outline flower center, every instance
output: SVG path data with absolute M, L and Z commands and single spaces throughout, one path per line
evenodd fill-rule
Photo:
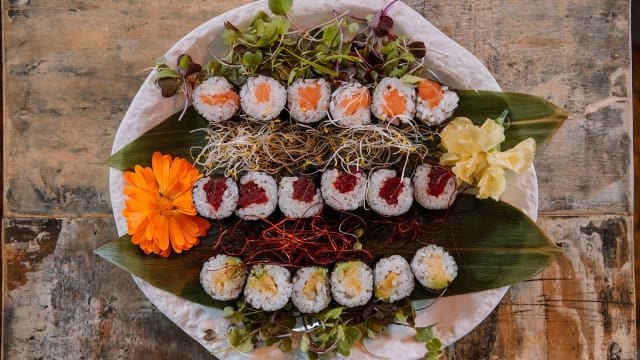
M 159 211 L 161 215 L 170 215 L 172 214 L 174 209 L 172 201 L 170 199 L 163 197 L 165 196 L 160 196 L 158 200 L 157 206 Z

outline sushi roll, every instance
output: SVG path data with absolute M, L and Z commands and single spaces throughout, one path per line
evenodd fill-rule
M 427 209 L 446 209 L 454 202 L 457 195 L 457 185 L 456 178 L 451 170 L 441 166 L 428 164 L 424 164 L 417 167 L 412 179 L 413 186 L 414 198 L 421 206 Z
M 192 103 L 197 112 L 201 114 L 204 118 L 213 123 L 227 120 L 237 113 L 240 106 L 240 97 L 234 89 L 232 84 L 227 81 L 224 77 L 215 76 L 209 78 L 196 87 L 192 95 Z
M 346 127 L 352 127 L 360 125 L 370 124 L 371 120 L 371 112 L 370 108 L 371 102 L 371 96 L 368 88 L 357 82 L 349 82 L 341 85 L 334 91 L 331 97 L 330 108 L 330 113 L 333 120 L 336 124 Z
M 223 219 L 231 216 L 236 208 L 238 202 L 239 196 L 237 184 L 230 178 L 226 177 L 203 177 L 196 182 L 193 187 L 192 196 L 194 203 L 196 209 L 201 216 L 211 219 Z
M 386 77 L 381 80 L 376 87 L 373 95 L 372 114 L 383 122 L 389 122 L 394 125 L 406 124 L 412 121 L 416 112 L 415 102 L 416 96 L 414 87 L 404 83 L 400 79 L 393 77 Z
M 442 86 L 437 82 L 426 79 L 422 79 L 417 86 L 418 91 L 416 101 L 416 117 L 428 126 L 439 126 L 452 116 L 457 107 L 459 99 L 457 95 L 454 91 L 449 90 L 446 86 Z
M 362 169 L 351 168 L 348 172 L 341 169 L 331 169 L 324 172 L 321 177 L 321 192 L 325 203 L 332 208 L 341 211 L 347 211 L 354 210 L 364 205 L 365 197 L 365 192 L 367 180 L 367 175 Z
M 239 258 L 220 254 L 208 259 L 204 264 L 200 273 L 200 281 L 206 293 L 214 299 L 222 301 L 227 301 L 235 299 L 239 296 L 243 288 L 247 276 L 247 272 Z
M 245 301 L 254 308 L 269 311 L 275 311 L 281 309 L 287 304 L 292 293 L 292 285 L 290 277 L 290 272 L 284 267 L 273 265 L 256 265 L 250 271 L 244 291 Z
M 369 178 L 369 185 L 367 191 L 367 202 L 371 209 L 377 213 L 384 216 L 397 216 L 406 213 L 411 207 L 413 200 L 413 189 L 409 178 L 397 175 L 396 171 L 388 169 L 380 169 L 372 172 Z
M 411 262 L 411 267 L 415 276 L 419 283 L 423 285 L 426 289 L 437 292 L 447 287 L 454 280 L 457 275 L 458 268 L 456 263 L 452 256 L 441 247 L 434 245 L 430 245 L 418 249 Z
M 239 193 L 238 206 L 234 213 L 239 217 L 248 220 L 255 220 L 267 217 L 275 211 L 278 202 L 277 197 L 278 190 L 276 182 L 273 177 L 263 172 L 250 171 L 240 179 L 239 186 Z
M 329 83 L 321 78 L 316 79 L 299 79 L 293 82 L 287 89 L 287 105 L 292 118 L 297 121 L 303 123 L 313 123 L 321 120 L 326 116 L 329 106 L 331 95 L 331 89 Z
M 409 264 L 405 258 L 399 255 L 392 255 L 392 256 L 380 259 L 376 264 L 374 270 L 374 293 L 376 298 L 386 302 L 391 303 L 408 297 L 414 289 L 415 285 L 414 277 Z
M 364 305 L 370 300 L 373 290 L 373 274 L 371 268 L 361 261 L 348 261 L 337 263 L 331 275 L 331 292 L 335 301 L 341 305 L 348 307 L 354 307 Z
M 320 189 L 314 184 L 313 179 L 307 176 L 299 176 L 295 177 L 282 177 L 278 190 L 278 200 L 279 208 L 286 217 L 297 218 L 306 218 L 315 216 L 322 210 L 323 204 Z
M 285 87 L 276 80 L 266 76 L 261 75 L 249 78 L 242 87 L 240 93 L 240 102 L 242 110 L 249 116 L 255 119 L 266 121 L 274 119 L 279 116 L 285 106 L 287 98 Z
M 331 300 L 329 278 L 327 269 L 320 267 L 305 267 L 298 270 L 293 280 L 293 285 L 292 302 L 301 313 L 317 313 L 325 309 L 329 304 Z

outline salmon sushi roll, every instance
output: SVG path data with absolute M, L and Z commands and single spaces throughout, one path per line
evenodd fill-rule
M 425 124 L 431 126 L 436 126 L 440 125 L 453 115 L 457 107 L 459 99 L 457 95 L 454 91 L 449 90 L 446 86 L 442 86 L 437 82 L 426 79 L 421 79 L 417 85 L 418 91 L 416 101 L 416 117 Z
M 341 169 L 331 169 L 324 172 L 321 177 L 321 191 L 325 204 L 336 210 L 343 211 L 347 211 L 354 210 L 364 205 L 365 199 L 365 192 L 367 181 L 367 174 L 361 169 L 352 168 L 348 172 Z
M 397 175 L 396 171 L 388 169 L 382 169 L 371 172 L 369 179 L 369 185 L 367 191 L 367 202 L 371 209 L 377 213 L 384 216 L 397 216 L 406 213 L 411 207 L 413 200 L 413 190 L 411 182 L 409 178 Z
M 278 202 L 280 210 L 286 217 L 297 218 L 306 218 L 316 216 L 322 209 L 323 203 L 320 190 L 309 176 L 298 176 L 296 177 L 284 177 L 281 179 L 278 191 Z
M 326 116 L 329 106 L 331 95 L 331 89 L 329 84 L 325 79 L 320 78 L 316 79 L 299 79 L 293 82 L 287 89 L 287 104 L 291 117 L 295 120 L 302 123 L 312 123 L 320 121 Z
M 393 255 L 381 259 L 377 262 L 374 268 L 374 293 L 376 298 L 388 303 L 392 303 L 405 298 L 409 296 L 414 289 L 415 285 L 414 277 L 409 264 L 405 258 L 399 255 Z
M 383 122 L 389 122 L 394 125 L 398 125 L 410 123 L 414 118 L 416 109 L 415 104 L 416 95 L 414 87 L 404 83 L 400 79 L 393 77 L 388 77 L 382 79 L 378 84 L 373 94 L 372 114 Z
M 239 184 L 239 193 L 238 206 L 234 213 L 239 217 L 246 220 L 255 220 L 265 218 L 272 214 L 275 210 L 278 202 L 277 198 L 278 194 L 276 181 L 269 175 L 263 172 L 250 171 L 241 178 Z
M 238 202 L 239 196 L 237 184 L 230 178 L 220 177 L 203 177 L 194 184 L 192 195 L 193 201 L 196 209 L 201 216 L 211 219 L 223 219 L 231 216 L 236 208 Z
M 208 259 L 204 264 L 200 273 L 200 281 L 206 293 L 216 300 L 227 301 L 238 298 L 243 289 L 247 275 L 247 272 L 239 258 L 220 254 Z
M 419 249 L 412 259 L 411 264 L 412 271 L 418 282 L 428 290 L 435 292 L 439 292 L 448 286 L 457 277 L 458 267 L 454 258 L 442 247 L 434 245 L 429 245 Z
M 412 179 L 414 195 L 414 199 L 423 207 L 427 209 L 446 209 L 454 202 L 457 195 L 457 186 L 456 177 L 450 169 L 441 166 L 428 164 L 424 164 L 417 167 Z
M 236 114 L 240 107 L 240 97 L 231 84 L 223 77 L 214 76 L 209 78 L 196 87 L 192 95 L 192 102 L 195 109 L 199 113 L 207 120 L 213 123 L 228 120 Z
M 348 307 L 353 307 L 365 305 L 371 298 L 373 291 L 373 274 L 371 268 L 366 264 L 360 261 L 348 261 L 337 263 L 331 275 L 331 293 L 335 301 L 339 304 Z
M 288 302 L 292 293 L 293 287 L 289 270 L 281 266 L 273 265 L 256 265 L 250 271 L 244 291 L 245 301 L 254 308 L 266 311 L 275 311 L 283 308 Z
M 293 290 L 291 300 L 294 306 L 302 313 L 317 313 L 327 308 L 331 301 L 330 288 L 330 282 L 328 274 L 328 269 L 316 266 L 314 267 L 304 267 L 299 269 L 293 279 Z
M 368 88 L 357 82 L 349 82 L 341 85 L 334 91 L 331 97 L 330 108 L 330 113 L 332 118 L 335 123 L 341 126 L 348 127 L 370 124 L 371 120 L 371 96 Z
M 249 78 L 242 87 L 240 93 L 240 102 L 242 110 L 250 117 L 258 120 L 267 121 L 272 120 L 279 116 L 285 106 L 287 98 L 285 87 L 276 80 L 266 76 L 261 75 Z

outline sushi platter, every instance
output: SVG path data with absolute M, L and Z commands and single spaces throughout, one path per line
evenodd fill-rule
M 95 252 L 131 273 L 141 290 L 162 312 L 215 356 L 226 359 L 275 355 L 365 358 L 396 357 L 400 348 L 407 358 L 438 358 L 448 346 L 477 326 L 498 304 L 510 285 L 536 274 L 561 253 L 534 224 L 537 214 L 537 180 L 532 163 L 536 145 L 552 135 L 566 117 L 565 111 L 541 99 L 521 94 L 502 94 L 494 78 L 475 57 L 402 2 L 377 0 L 365 3 L 350 0 L 299 2 L 270 0 L 252 3 L 215 17 L 178 41 L 158 62 L 138 92 L 120 126 L 114 142 L 110 176 L 111 200 L 120 238 Z M 523 137 L 532 119 L 505 100 L 511 96 L 549 112 L 535 121 L 552 123 L 547 130 Z M 492 248 L 500 248 L 487 265 L 474 254 L 491 254 Z M 487 269 L 512 269 L 512 275 L 487 275 Z M 483 227 L 505 226 L 502 235 Z M 159 268 L 171 268 L 175 274 L 157 274 Z M 524 253 L 521 260 L 503 249 Z M 534 246 L 542 256 L 529 252 Z

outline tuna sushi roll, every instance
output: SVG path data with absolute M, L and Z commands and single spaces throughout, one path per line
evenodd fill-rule
M 406 213 L 411 207 L 413 200 L 413 189 L 409 178 L 397 175 L 396 171 L 388 169 L 381 169 L 371 172 L 369 180 L 369 185 L 367 191 L 367 202 L 371 209 L 377 213 L 384 216 L 397 216 Z
M 418 249 L 411 262 L 411 267 L 415 276 L 419 283 L 423 285 L 426 289 L 434 291 L 439 291 L 445 288 L 454 280 L 457 275 L 458 268 L 456 263 L 452 256 L 441 247 L 434 245 L 430 245 Z
M 380 259 L 376 264 L 374 270 L 374 293 L 377 299 L 391 303 L 405 298 L 409 296 L 413 290 L 415 285 L 414 278 L 410 265 L 405 258 L 399 255 L 393 255 L 388 257 Z
M 212 219 L 223 219 L 232 215 L 237 205 L 239 196 L 237 184 L 230 178 L 226 177 L 203 177 L 194 184 L 192 196 L 194 203 L 196 209 L 201 216 Z
M 299 218 L 303 218 L 312 217 L 318 214 L 322 209 L 323 203 L 320 190 L 309 176 L 299 176 L 295 177 L 282 177 L 278 190 L 278 200 L 279 208 L 286 217 Z
M 192 95 L 192 102 L 195 109 L 206 119 L 210 122 L 219 122 L 227 120 L 237 113 L 240 106 L 240 97 L 229 82 L 223 77 L 214 76 L 209 78 L 196 87 Z
M 247 273 L 240 259 L 235 257 L 220 254 L 208 259 L 204 264 L 200 274 L 200 281 L 206 293 L 216 300 L 227 301 L 236 299 L 240 294 L 246 281 Z
M 427 79 L 423 79 L 417 84 L 418 92 L 416 102 L 416 117 L 427 125 L 434 126 L 440 125 L 452 116 L 457 107 L 459 98 L 455 92 L 450 90 L 446 86 L 442 86 L 438 83 Z
M 266 76 L 261 75 L 249 78 L 242 87 L 240 93 L 240 101 L 242 109 L 247 115 L 255 119 L 266 121 L 274 119 L 279 116 L 285 106 L 287 98 L 285 87 L 276 80 Z
M 416 111 L 415 104 L 416 95 L 413 87 L 404 83 L 399 79 L 394 77 L 388 77 L 382 79 L 378 84 L 373 94 L 372 114 L 384 122 L 389 122 L 394 125 L 406 124 L 412 121 Z
M 352 168 L 349 172 L 339 169 L 331 169 L 324 172 L 321 178 L 321 190 L 323 198 L 326 204 L 332 208 L 341 211 L 345 211 L 354 210 L 364 205 L 367 176 L 363 170 Z
M 275 311 L 284 307 L 288 303 L 293 288 L 290 277 L 290 272 L 284 267 L 273 265 L 257 265 L 251 269 L 248 277 L 244 292 L 246 302 L 254 308 L 269 311 Z
M 412 180 L 413 185 L 414 199 L 423 207 L 427 209 L 446 209 L 453 203 L 457 195 L 457 185 L 456 178 L 451 170 L 441 166 L 428 164 L 424 164 L 417 167 Z
M 239 217 L 248 220 L 255 220 L 267 217 L 275 211 L 278 202 L 277 197 L 277 184 L 273 177 L 263 172 L 250 171 L 240 179 L 239 186 L 239 193 L 238 206 L 234 213 Z
M 331 97 L 330 108 L 330 113 L 333 120 L 336 124 L 346 127 L 352 127 L 371 123 L 371 112 L 370 108 L 371 102 L 371 96 L 368 88 L 357 82 L 349 82 L 341 85 L 334 91 Z
M 303 123 L 313 123 L 321 120 L 326 116 L 329 106 L 331 95 L 331 89 L 329 83 L 321 78 L 316 79 L 299 79 L 293 82 L 287 89 L 288 108 L 292 118 L 297 121 Z
M 354 307 L 364 305 L 368 302 L 372 295 L 373 287 L 373 273 L 369 266 L 360 261 L 337 262 L 331 276 L 331 292 L 335 301 L 344 306 L 349 307 Z
M 320 267 L 305 267 L 298 270 L 293 280 L 293 285 L 292 302 L 301 313 L 317 313 L 325 309 L 329 304 L 331 300 L 329 278 L 327 269 Z

